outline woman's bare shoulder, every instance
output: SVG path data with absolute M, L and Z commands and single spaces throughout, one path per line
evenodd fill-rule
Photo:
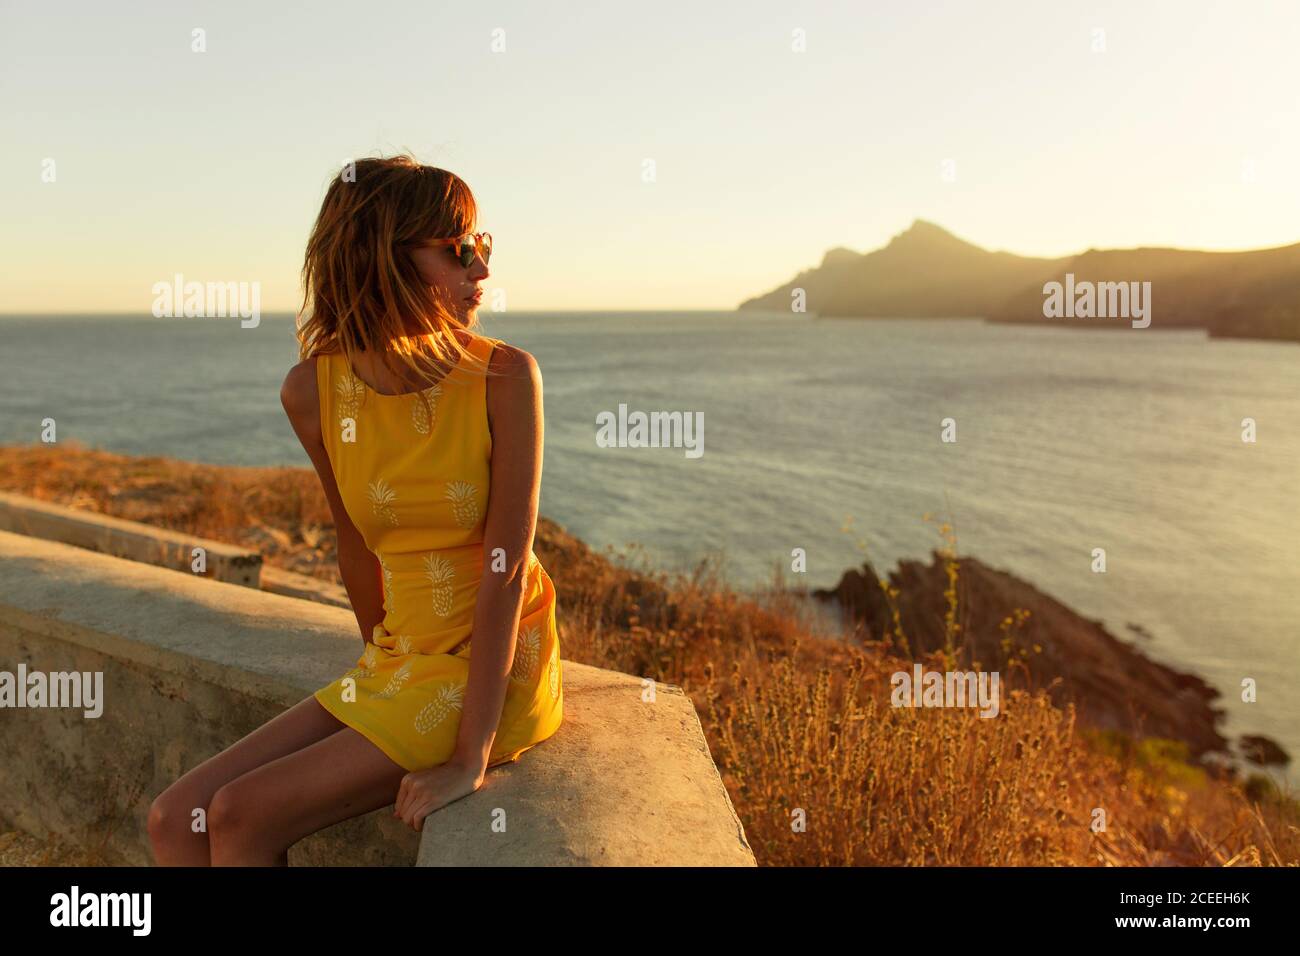
M 492 381 L 509 380 L 515 384 L 509 387 L 517 389 L 534 381 L 540 385 L 540 369 L 534 356 L 525 350 L 504 342 L 499 341 L 493 350 L 490 363 L 490 369 L 496 376 Z
M 309 423 L 317 419 L 317 410 L 319 402 L 317 376 L 317 356 L 313 356 L 292 366 L 287 372 L 281 387 L 281 401 L 286 412 L 293 420 Z
M 487 402 L 490 426 L 496 435 L 498 423 L 512 423 L 524 418 L 532 420 L 541 404 L 542 384 L 540 369 L 534 355 L 524 350 L 501 341 L 493 351 L 490 363 L 491 374 L 487 380 L 488 386 Z

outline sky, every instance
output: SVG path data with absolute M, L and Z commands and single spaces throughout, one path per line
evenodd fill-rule
M 989 249 L 1052 257 L 1105 247 L 1259 248 L 1300 242 L 1300 3 L 1290 0 L 768 2 L 752 0 L 638 3 L 220 2 L 0 2 L 0 312 L 149 312 L 159 280 L 258 282 L 263 311 L 296 311 L 304 245 L 329 181 L 348 159 L 410 151 L 422 162 L 453 170 L 470 184 L 496 245 L 486 288 L 506 310 L 729 309 L 818 265 L 829 248 L 876 249 L 921 217 Z M 204 52 L 193 51 L 195 29 L 203 30 Z

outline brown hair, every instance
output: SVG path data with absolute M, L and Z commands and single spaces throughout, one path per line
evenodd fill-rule
M 330 184 L 308 242 L 302 272 L 304 300 L 297 324 L 300 361 L 324 352 L 343 352 L 351 369 L 358 350 L 377 351 L 386 367 L 402 380 L 398 362 L 405 365 L 422 382 L 461 365 L 488 375 L 489 370 L 462 345 L 454 330 L 470 328 L 453 311 L 450 304 L 420 277 L 408 245 L 430 239 L 457 236 L 474 231 L 478 207 L 467 183 L 449 171 L 421 164 L 408 154 L 387 158 L 364 158 L 345 166 Z

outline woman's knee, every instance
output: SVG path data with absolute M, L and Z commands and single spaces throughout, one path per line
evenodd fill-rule
M 237 781 L 233 781 L 220 787 L 213 796 L 207 809 L 207 824 L 210 832 L 222 834 L 228 836 L 238 832 L 247 832 L 255 829 L 256 811 L 253 798 L 248 789 Z
M 194 823 L 198 816 L 194 811 L 201 808 L 193 806 L 195 801 L 186 789 L 173 785 L 152 801 L 147 820 L 147 830 L 156 858 L 170 847 L 193 837 Z
M 283 857 L 288 845 L 282 845 L 280 833 L 268 815 L 264 795 L 259 794 L 255 785 L 240 781 L 234 781 L 216 790 L 208 809 L 210 860 L 212 865 L 258 865 L 285 864 Z

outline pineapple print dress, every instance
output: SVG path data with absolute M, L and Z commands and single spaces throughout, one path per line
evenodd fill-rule
M 343 353 L 320 353 L 316 361 L 323 438 L 344 506 L 382 568 L 385 615 L 353 669 L 315 693 L 315 698 L 340 721 L 357 730 L 409 772 L 445 763 L 453 755 L 469 670 L 476 599 L 484 560 L 483 542 L 492 449 L 486 409 L 486 382 L 474 363 L 465 360 L 425 392 L 390 395 L 375 392 L 355 376 Z M 533 552 L 529 551 L 524 599 L 503 710 L 489 758 L 489 765 L 510 761 L 555 732 L 563 718 L 555 587 Z M 469 344 L 470 353 L 485 364 L 499 340 L 475 335 Z

